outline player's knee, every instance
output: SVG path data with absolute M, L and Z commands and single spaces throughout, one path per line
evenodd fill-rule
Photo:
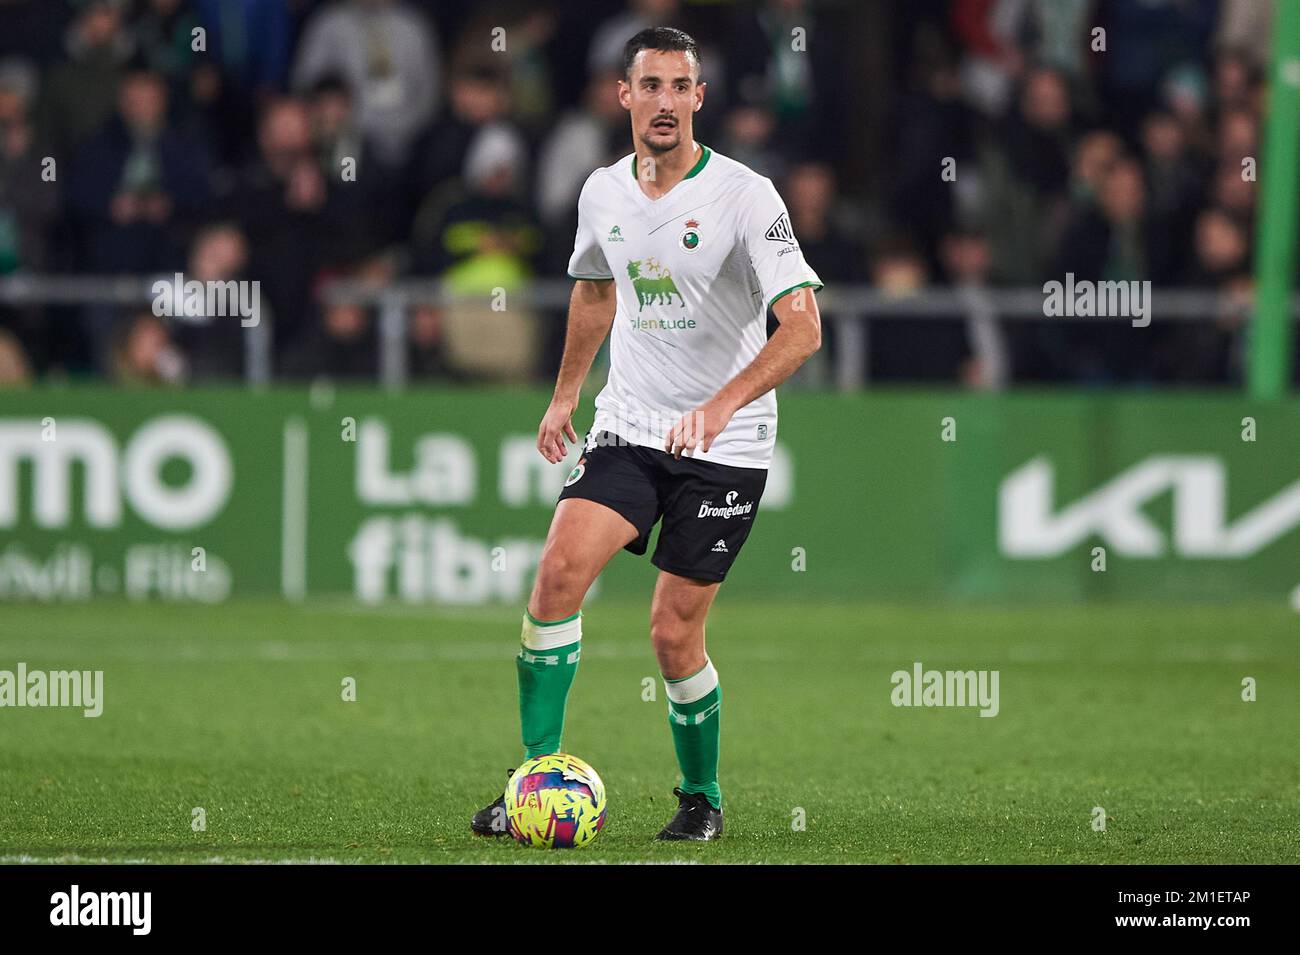
M 585 570 L 582 564 L 560 548 L 547 548 L 543 553 L 538 569 L 534 594 L 537 609 L 543 613 L 562 611 L 561 616 L 575 611 L 565 609 L 574 603 L 580 604 L 586 589 Z
M 650 629 L 652 646 L 661 663 L 676 660 L 693 652 L 698 642 L 698 628 L 694 623 L 670 611 L 652 612 Z

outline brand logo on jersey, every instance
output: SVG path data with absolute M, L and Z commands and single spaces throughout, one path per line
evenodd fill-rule
M 772 241 L 790 244 L 794 244 L 795 240 L 794 233 L 787 214 L 783 212 L 772 224 L 765 233 L 765 238 Z
M 757 425 L 757 440 L 765 440 L 768 436 L 768 427 L 766 423 L 761 423 Z
M 703 500 L 697 515 L 697 519 L 708 517 L 729 519 L 736 516 L 747 515 L 752 512 L 754 506 L 752 501 L 737 504 L 738 492 L 733 490 L 728 492 L 725 497 L 725 506 L 715 506 L 711 500 Z
M 701 241 L 701 237 L 699 231 L 699 222 L 694 219 L 690 219 L 685 223 L 685 227 L 679 238 L 679 245 L 682 250 L 687 253 L 692 253 L 698 250 Z
M 625 240 L 622 235 L 620 226 L 616 225 L 611 228 L 607 238 L 607 242 L 624 242 Z
M 729 553 L 729 552 L 724 539 L 719 539 L 711 549 L 715 553 Z
M 685 308 L 684 300 L 672 278 L 670 270 L 663 267 L 653 258 L 628 262 L 627 271 L 638 297 L 638 312 L 648 305 L 671 305 L 675 295 L 680 307 Z

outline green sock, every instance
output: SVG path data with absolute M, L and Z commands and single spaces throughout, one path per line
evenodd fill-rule
M 721 808 L 722 798 L 718 780 L 718 769 L 720 746 L 720 716 L 721 692 L 717 674 L 711 662 L 707 661 L 705 667 L 692 676 L 677 680 L 664 679 L 669 701 L 669 718 L 676 754 L 683 778 L 680 787 L 684 792 L 704 794 L 715 808 Z
M 516 659 L 519 693 L 522 738 L 527 758 L 561 751 L 561 741 L 568 693 L 577 671 L 581 649 L 581 611 L 571 617 L 551 622 L 538 621 L 525 612 L 520 650 Z

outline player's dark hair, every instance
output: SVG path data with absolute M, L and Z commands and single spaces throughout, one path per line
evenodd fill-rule
M 624 69 L 625 79 L 630 81 L 631 66 L 637 54 L 644 49 L 665 52 L 684 52 L 694 59 L 698 75 L 701 60 L 698 46 L 693 37 L 683 31 L 670 27 L 649 27 L 637 33 L 624 46 Z

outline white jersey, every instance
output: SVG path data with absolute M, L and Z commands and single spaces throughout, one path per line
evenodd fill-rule
M 607 384 L 597 397 L 593 432 L 607 430 L 636 445 L 661 448 L 669 431 L 683 415 L 705 403 L 753 360 L 765 343 L 767 306 L 790 291 L 823 285 L 805 260 L 793 233 L 785 206 L 770 180 L 703 145 L 701 157 L 684 179 L 658 200 L 647 197 L 637 179 L 635 154 L 592 173 L 581 190 L 576 245 L 567 270 L 574 279 L 615 279 L 617 292 Z M 738 411 L 706 453 L 696 449 L 694 458 L 737 467 L 769 468 L 777 429 L 776 392 L 769 391 Z

